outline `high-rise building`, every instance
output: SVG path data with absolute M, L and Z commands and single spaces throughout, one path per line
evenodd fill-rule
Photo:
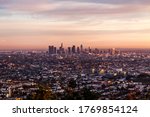
M 111 54 L 114 55 L 116 54 L 116 49 L 114 48 L 111 49 Z
M 68 54 L 71 54 L 71 47 L 68 47 Z
M 63 48 L 63 43 L 61 43 L 61 48 Z
M 80 49 L 81 48 L 77 47 L 77 53 L 80 54 Z
M 81 43 L 80 49 L 82 53 L 83 51 L 83 45 Z
M 57 48 L 53 46 L 49 46 L 49 51 L 48 49 L 49 54 L 56 54 L 57 52 Z
M 72 53 L 76 53 L 76 48 L 74 44 L 72 47 Z
M 97 48 L 95 48 L 94 51 L 95 54 L 99 54 L 99 49 Z
M 48 49 L 49 54 L 53 54 L 53 50 L 54 46 L 49 46 L 49 51 Z
M 92 53 L 92 50 L 89 46 L 89 53 Z
M 65 53 L 65 49 L 63 47 L 63 43 L 61 43 L 61 46 L 59 48 L 59 54 L 64 54 Z
M 57 54 L 57 49 L 58 48 L 54 47 L 54 54 Z

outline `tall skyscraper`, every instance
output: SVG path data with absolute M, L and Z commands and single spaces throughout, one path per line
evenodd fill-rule
M 111 54 L 114 55 L 116 54 L 116 49 L 114 48 L 111 49 Z
M 61 48 L 63 48 L 63 43 L 61 43 Z
M 68 54 L 71 54 L 71 47 L 68 47 Z
M 53 46 L 49 46 L 49 51 L 48 49 L 49 54 L 56 54 L 57 52 L 57 48 Z
M 81 48 L 77 47 L 77 53 L 80 54 L 80 49 Z
M 80 49 L 82 53 L 83 51 L 83 45 L 81 43 Z
M 49 54 L 53 54 L 53 46 L 49 46 Z
M 59 54 L 64 54 L 65 53 L 65 49 L 63 47 L 63 43 L 61 43 L 61 46 L 59 48 Z
M 57 49 L 58 48 L 54 47 L 54 54 L 57 54 Z
M 72 53 L 76 53 L 76 48 L 74 44 L 72 47 Z

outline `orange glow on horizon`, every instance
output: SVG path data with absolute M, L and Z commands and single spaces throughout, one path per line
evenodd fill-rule
M 128 1 L 116 2 L 119 4 L 113 4 L 117 1 L 90 1 L 92 2 L 84 1 L 84 2 L 72 0 L 68 1 L 55 1 L 51 2 L 47 1 L 37 1 L 36 4 L 34 0 L 27 1 L 23 0 L 20 2 L 15 1 L 13 2 L 5 2 L 5 1 L 0 4 L 0 50 L 5 49 L 47 49 L 48 45 L 54 45 L 59 47 L 62 41 L 66 47 L 74 45 L 78 46 L 82 43 L 85 47 L 100 48 L 150 48 L 150 16 L 149 14 L 150 10 L 150 6 L 149 2 L 145 5 L 146 1 L 136 2 Z M 35 3 L 35 5 L 31 4 Z

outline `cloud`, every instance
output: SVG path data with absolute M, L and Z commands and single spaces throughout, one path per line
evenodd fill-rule
M 136 29 L 132 30 L 134 29 L 130 30 L 132 29 L 124 30 L 89 30 L 91 29 L 87 30 L 29 30 L 24 29 L 20 30 L 13 30 L 1 31 L 0 33 L 0 37 L 8 37 L 12 36 L 10 37 L 27 36 L 36 36 L 34 35 L 39 36 L 77 36 L 86 35 L 84 36 L 91 35 L 102 35 L 117 34 L 135 34 L 133 33 L 138 34 L 148 34 L 150 33 L 150 29 Z M 9 32 L 9 36 L 8 34 Z
M 100 3 L 105 4 L 150 4 L 150 1 L 148 0 L 55 0 L 58 1 L 71 1 L 82 2 L 95 3 L 99 3 L 102 4 Z
M 77 16 L 96 15 L 107 15 L 116 14 L 124 14 L 138 12 L 149 12 L 150 10 L 150 6 L 146 4 L 150 4 L 149 0 L 37 0 L 13 0 L 9 2 L 7 1 L 9 0 L 0 0 L 0 8 L 2 9 L 8 10 L 11 12 L 23 12 L 36 15 L 54 16 L 59 17 L 57 16 L 63 17 L 74 16 L 78 17 Z
M 69 23 L 77 23 L 83 25 L 89 25 L 95 23 L 99 23 L 107 21 L 111 19 L 112 20 L 125 20 L 136 19 L 141 20 L 141 18 L 149 18 L 150 6 L 149 4 L 148 6 L 149 0 L 0 0 L 0 20 L 3 16 L 3 19 L 15 19 L 15 17 L 17 22 L 18 20 L 18 16 L 22 17 L 26 19 L 29 18 L 28 16 L 33 19 L 37 20 L 38 19 L 46 19 L 46 21 L 55 21 L 55 23 L 62 21 Z
M 54 24 L 55 27 L 57 23 L 59 27 L 60 21 L 71 23 L 72 29 L 75 25 L 80 24 L 79 28 L 82 26 L 89 25 L 86 27 L 90 28 L 90 25 L 96 25 L 97 22 L 99 27 L 100 25 L 101 27 L 100 23 L 106 22 L 110 22 L 108 20 L 119 19 L 120 18 L 121 20 L 124 19 L 127 21 L 131 16 L 132 18 L 139 17 L 136 19 L 140 19 L 141 17 L 148 18 L 150 10 L 149 0 L 37 0 L 7 0 L 0 0 L 0 18 L 3 17 L 1 16 L 6 17 L 7 21 L 11 17 L 16 17 L 14 18 L 18 19 L 18 14 L 26 18 L 28 17 L 22 15 L 24 14 L 24 13 L 28 15 L 34 16 L 31 18 L 48 19 L 44 21 L 55 21 Z M 14 14 L 12 15 L 7 15 L 9 14 Z M 127 24 L 131 24 L 129 23 L 127 22 Z M 107 23 L 104 25 L 108 25 Z M 104 26 L 107 27 L 109 26 Z M 138 29 L 140 28 L 139 26 Z

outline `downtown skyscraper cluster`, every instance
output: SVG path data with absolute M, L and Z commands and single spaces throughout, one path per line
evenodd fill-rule
M 82 43 L 79 48 L 79 45 L 77 48 L 74 44 L 72 47 L 67 47 L 67 49 L 64 48 L 63 43 L 60 44 L 62 45 L 58 48 L 53 45 L 50 45 L 48 49 L 48 53 L 51 55 L 52 54 L 66 54 L 64 53 L 71 54 L 75 54 L 75 53 L 79 54 L 83 52 L 84 50 L 83 51 L 83 47 Z

